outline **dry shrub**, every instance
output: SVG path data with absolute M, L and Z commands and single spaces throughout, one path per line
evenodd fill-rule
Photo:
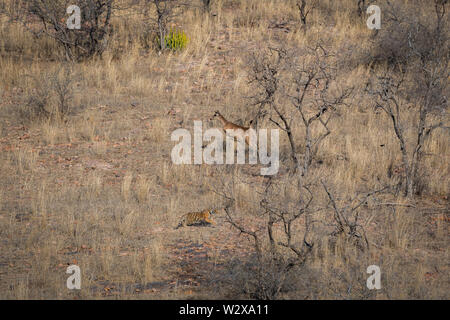
M 42 71 L 35 75 L 25 75 L 32 81 L 25 81 L 30 86 L 25 89 L 29 93 L 25 97 L 21 97 L 22 101 L 18 102 L 20 106 L 17 108 L 18 116 L 23 122 L 29 123 L 36 120 L 40 121 L 45 120 L 58 121 L 65 120 L 72 110 L 72 101 L 73 97 L 74 83 L 77 77 L 70 66 L 62 66 L 54 71 Z

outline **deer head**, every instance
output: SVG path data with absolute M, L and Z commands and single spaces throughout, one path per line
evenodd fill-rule
M 211 122 L 216 116 L 220 116 L 221 115 L 219 111 L 215 111 L 215 112 L 211 118 L 210 119 Z

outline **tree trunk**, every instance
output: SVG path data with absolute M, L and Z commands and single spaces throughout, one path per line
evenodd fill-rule
M 309 123 L 306 127 L 306 142 L 304 160 L 302 176 L 305 176 L 307 173 L 309 169 L 309 167 L 311 163 L 311 158 L 312 154 L 311 147 L 312 149 L 311 142 L 310 132 Z

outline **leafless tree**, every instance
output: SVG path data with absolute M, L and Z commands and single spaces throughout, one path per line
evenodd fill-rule
M 306 216 L 312 213 L 312 205 L 314 197 L 308 186 L 303 187 L 304 193 L 297 193 L 298 197 L 287 199 L 284 189 L 293 184 L 288 180 L 278 181 L 269 177 L 266 182 L 258 187 L 257 191 L 261 196 L 258 212 L 253 213 L 261 223 L 249 225 L 240 219 L 235 206 L 236 195 L 233 189 L 235 175 L 231 180 L 219 187 L 217 184 L 215 192 L 226 198 L 228 204 L 225 208 L 226 221 L 243 235 L 251 239 L 254 247 L 255 261 L 253 265 L 251 280 L 254 284 L 251 294 L 253 298 L 262 299 L 276 299 L 288 282 L 294 271 L 303 266 L 311 252 L 314 244 L 308 240 L 309 220 Z M 303 218 L 308 222 L 302 237 L 299 241 L 297 227 L 299 222 Z
M 344 206 L 339 207 L 335 198 L 325 183 L 322 180 L 321 183 L 326 193 L 329 201 L 326 207 L 332 209 L 335 225 L 335 229 L 331 235 L 336 236 L 343 235 L 346 241 L 351 242 L 362 250 L 369 249 L 369 243 L 363 226 L 359 222 L 359 211 L 361 207 L 367 205 L 367 201 L 383 191 L 387 190 L 389 186 L 385 186 L 379 189 L 361 194 L 358 194 L 346 202 Z
M 306 176 L 310 165 L 322 141 L 330 134 L 329 123 L 335 114 L 337 108 L 343 105 L 352 92 L 352 88 L 344 88 L 337 94 L 331 94 L 331 86 L 336 78 L 337 70 L 332 61 L 333 55 L 326 50 L 320 44 L 313 48 L 308 48 L 305 52 L 289 57 L 287 50 L 270 48 L 265 53 L 252 55 L 252 68 L 250 76 L 250 82 L 255 84 L 259 91 L 255 97 L 257 106 L 256 119 L 267 118 L 286 134 L 289 141 L 291 157 L 294 165 L 294 172 L 300 172 L 302 176 Z M 303 164 L 300 160 L 297 149 L 298 139 L 293 133 L 293 125 L 303 125 L 305 132 L 303 140 L 305 148 Z M 318 122 L 325 132 L 313 135 L 311 127 Z M 288 84 L 282 88 L 282 73 L 288 71 Z M 277 95 L 281 95 L 281 100 L 294 108 L 287 108 L 280 105 Z M 292 80 L 294 84 L 294 92 L 290 91 Z M 282 100 L 288 97 L 288 101 Z
M 169 26 L 170 24 L 176 16 L 182 13 L 182 9 L 188 6 L 189 2 L 181 0 L 140 0 L 144 7 L 143 9 L 144 15 L 150 28 L 155 28 L 158 35 L 160 49 L 165 51 L 166 47 L 165 38 L 169 31 Z
M 258 218 L 258 226 L 251 227 L 240 221 L 235 206 L 235 195 L 232 188 L 222 188 L 222 194 L 231 204 L 225 209 L 227 222 L 252 240 L 258 263 L 255 272 L 255 278 L 260 279 L 265 275 L 268 267 L 272 268 L 277 278 L 267 282 L 261 280 L 255 281 L 259 298 L 270 299 L 276 298 L 289 278 L 290 272 L 303 266 L 314 246 L 314 240 L 309 236 L 314 224 L 314 217 L 321 209 L 316 193 L 318 188 L 318 182 L 309 176 L 310 165 L 321 143 L 331 132 L 328 125 L 337 109 L 344 104 L 351 92 L 349 88 L 338 90 L 335 81 L 337 69 L 333 66 L 333 55 L 328 52 L 320 44 L 313 48 L 287 50 L 289 49 L 270 48 L 251 55 L 250 60 L 249 81 L 255 86 L 254 123 L 271 123 L 285 133 L 288 139 L 292 164 L 290 172 L 294 174 L 277 177 L 268 177 L 256 191 L 259 195 L 258 211 L 253 214 Z M 306 131 L 302 142 L 293 130 L 300 127 Z M 300 141 L 305 147 L 302 162 L 298 147 Z M 316 123 L 324 129 L 313 133 L 312 126 Z
M 316 6 L 317 4 L 317 0 L 311 0 L 309 1 L 305 0 L 301 0 L 296 3 L 299 12 L 301 21 L 304 26 L 306 25 L 306 21 L 309 14 Z
M 402 57 L 394 56 L 394 63 L 373 77 L 367 86 L 367 91 L 375 97 L 375 107 L 381 109 L 388 115 L 398 141 L 402 158 L 402 162 L 405 173 L 403 183 L 405 195 L 411 197 L 417 192 L 418 172 L 421 162 L 424 147 L 430 134 L 438 128 L 448 128 L 448 90 L 449 66 L 448 33 L 444 31 L 447 27 L 446 10 L 447 1 L 434 0 L 435 21 L 426 25 L 411 17 L 405 18 L 392 11 L 392 15 L 387 20 L 391 28 L 400 28 L 400 24 L 407 30 L 403 33 L 405 46 Z M 414 130 L 414 137 L 413 141 L 407 137 L 408 126 Z M 415 122 L 411 125 L 411 117 Z
M 295 72 L 295 95 L 291 97 L 293 105 L 300 115 L 301 120 L 305 131 L 305 150 L 302 168 L 302 176 L 306 175 L 313 159 L 317 152 L 321 143 L 331 132 L 328 126 L 329 122 L 334 117 L 338 107 L 345 105 L 345 102 L 352 92 L 352 88 L 345 88 L 337 95 L 330 93 L 330 85 L 335 79 L 337 71 L 330 61 L 331 55 L 322 46 L 318 46 L 310 52 L 314 55 L 313 62 L 308 64 L 298 62 L 299 67 Z M 320 123 L 325 132 L 313 135 L 311 127 L 316 122 Z M 309 99 L 307 95 L 312 95 Z
M 236 194 L 233 187 L 238 177 L 234 176 L 227 183 L 215 184 L 216 192 L 224 197 L 228 203 L 225 209 L 225 218 L 228 223 L 241 234 L 251 240 L 254 250 L 253 262 L 242 261 L 244 270 L 247 268 L 245 281 L 251 283 L 251 288 L 246 288 L 245 293 L 256 299 L 277 299 L 283 291 L 289 290 L 289 283 L 296 279 L 296 274 L 307 269 L 307 262 L 316 247 L 318 251 L 323 240 L 330 239 L 324 243 L 335 244 L 338 239 L 342 239 L 345 244 L 358 248 L 361 253 L 368 251 L 370 247 L 361 213 L 379 207 L 379 201 L 375 197 L 389 187 L 381 187 L 375 191 L 361 192 L 350 198 L 336 197 L 324 181 L 313 180 L 302 183 L 302 189 L 298 190 L 295 181 L 297 177 L 287 175 L 282 178 L 278 177 L 269 177 L 263 184 L 256 186 L 252 184 L 253 189 L 260 199 L 258 209 L 254 211 L 246 212 L 245 217 L 238 213 L 242 210 L 236 206 Z M 325 198 L 320 196 L 321 189 L 325 191 Z M 324 215 L 330 214 L 329 218 L 323 219 Z
M 114 0 L 89 0 L 85 1 L 77 0 L 73 1 L 65 0 L 37 0 L 25 1 L 21 0 L 14 3 L 14 10 L 10 11 L 4 11 L 12 20 L 20 23 L 37 37 L 46 36 L 55 39 L 64 49 L 66 60 L 73 61 L 91 57 L 95 55 L 101 55 L 106 48 L 108 37 L 111 32 L 111 19 Z M 66 20 L 68 17 L 66 10 L 71 5 L 77 5 L 81 11 L 81 28 L 72 30 L 67 27 Z

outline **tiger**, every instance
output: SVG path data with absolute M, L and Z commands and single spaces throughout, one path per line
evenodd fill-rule
M 216 224 L 216 222 L 211 219 L 211 215 L 215 214 L 217 210 L 209 210 L 207 209 L 200 212 L 193 212 L 187 213 L 182 216 L 180 221 L 178 225 L 175 229 L 177 229 L 183 226 L 199 225 L 204 224 Z

